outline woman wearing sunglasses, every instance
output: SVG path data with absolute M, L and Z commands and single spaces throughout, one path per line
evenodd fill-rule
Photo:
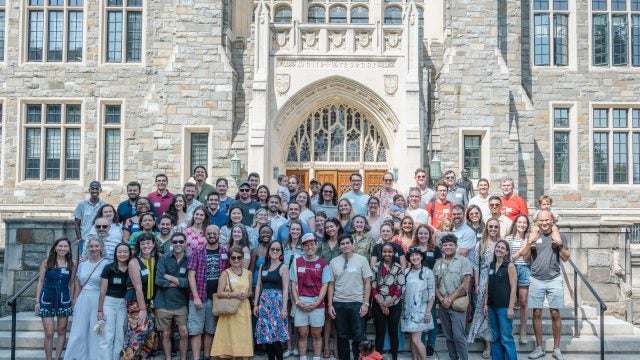
M 237 246 L 232 246 L 229 251 L 230 267 L 222 273 L 219 280 L 217 293 L 220 298 L 236 298 L 242 301 L 236 313 L 232 315 L 222 315 L 218 317 L 216 332 L 213 343 L 212 350 L 210 355 L 216 357 L 233 357 L 248 358 L 253 356 L 252 326 L 249 299 L 251 292 L 251 275 L 249 270 L 243 268 L 244 253 L 242 248 Z

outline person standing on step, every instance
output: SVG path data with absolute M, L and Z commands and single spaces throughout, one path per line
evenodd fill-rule
M 567 238 L 554 227 L 553 215 L 550 211 L 542 210 L 537 215 L 536 222 L 538 226 L 537 231 L 534 229 L 521 255 L 526 259 L 531 259 L 531 273 L 528 297 L 528 306 L 533 309 L 533 320 L 536 348 L 528 357 L 534 359 L 545 357 L 545 352 L 542 341 L 542 309 L 546 297 L 548 301 L 551 315 L 554 345 L 552 356 L 558 360 L 563 360 L 564 358 L 559 347 L 562 327 L 560 309 L 564 307 L 564 292 L 560 266 L 560 261 L 567 261 L 570 256 Z

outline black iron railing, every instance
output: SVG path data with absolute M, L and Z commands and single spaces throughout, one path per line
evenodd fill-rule
M 16 342 L 16 336 L 17 314 L 17 301 L 20 296 L 30 288 L 33 284 L 37 282 L 39 278 L 39 274 L 37 274 L 26 284 L 16 293 L 7 301 L 7 305 L 11 307 L 11 317 L 12 315 L 11 324 L 11 360 L 15 360 Z
M 600 310 L 600 329 L 599 333 L 600 343 L 600 359 L 605 360 L 604 323 L 604 313 L 608 308 L 607 306 L 595 290 L 587 279 L 572 260 L 568 258 L 568 262 L 574 270 L 573 277 L 574 319 L 574 337 L 580 337 L 580 329 L 578 317 L 578 293 L 577 286 L 579 278 L 599 304 Z M 562 270 L 565 275 L 567 275 L 563 264 Z

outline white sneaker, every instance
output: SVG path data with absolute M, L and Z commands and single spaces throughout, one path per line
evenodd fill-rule
M 552 355 L 553 357 L 554 358 L 558 360 L 564 360 L 564 358 L 562 354 L 560 349 L 559 348 L 555 348 L 553 351 Z
M 295 356 L 299 356 L 299 352 L 297 348 L 294 348 L 292 351 L 292 355 Z
M 537 347 L 534 351 L 529 354 L 528 357 L 530 359 L 536 359 L 540 358 L 545 357 L 545 350 L 541 347 Z
M 292 355 L 292 351 L 287 349 L 288 350 L 285 350 L 283 354 L 283 358 L 287 358 Z

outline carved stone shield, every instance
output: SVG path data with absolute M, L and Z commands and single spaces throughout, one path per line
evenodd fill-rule
M 357 41 L 357 43 L 361 48 L 365 48 L 369 45 L 371 41 L 371 37 L 369 32 L 359 32 L 356 37 Z
M 394 94 L 397 90 L 398 84 L 398 79 L 397 75 L 384 75 L 384 87 L 386 94 L 390 95 Z
M 275 88 L 280 95 L 283 95 L 287 93 L 290 87 L 290 75 L 288 74 L 276 74 L 275 77 Z

